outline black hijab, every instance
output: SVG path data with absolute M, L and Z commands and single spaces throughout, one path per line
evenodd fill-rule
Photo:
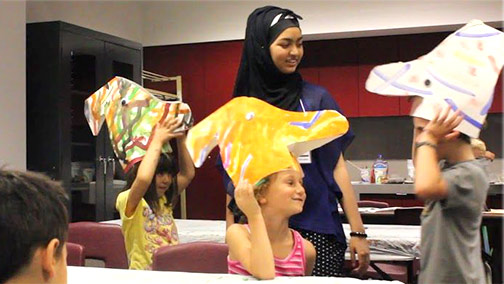
M 302 76 L 296 71 L 290 74 L 283 74 L 274 64 L 271 57 L 269 47 L 282 31 L 290 27 L 299 27 L 298 19 L 303 19 L 289 10 L 271 6 L 266 6 L 255 10 L 248 16 L 243 52 L 234 90 L 233 97 L 244 96 L 256 97 L 273 105 L 286 110 L 296 110 L 299 102 L 302 85 Z

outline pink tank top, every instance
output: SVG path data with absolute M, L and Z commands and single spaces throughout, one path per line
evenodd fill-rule
M 285 259 L 280 259 L 274 256 L 275 270 L 275 276 L 304 276 L 306 263 L 305 256 L 303 239 L 301 235 L 296 231 L 291 229 L 294 239 L 294 245 L 292 250 L 289 255 Z M 239 261 L 230 260 L 229 255 L 227 259 L 228 263 L 228 273 L 230 274 L 251 275 L 242 265 Z

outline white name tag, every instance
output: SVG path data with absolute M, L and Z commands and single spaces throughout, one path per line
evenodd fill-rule
M 309 151 L 299 156 L 298 157 L 297 159 L 300 164 L 310 164 L 311 162 L 311 152 Z

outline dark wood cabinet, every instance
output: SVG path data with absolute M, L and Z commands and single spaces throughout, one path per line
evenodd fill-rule
M 74 197 L 69 208 L 74 220 L 104 220 L 113 218 L 115 197 L 113 193 L 113 180 L 124 178 L 111 147 L 106 123 L 103 124 L 100 134 L 96 138 L 92 135 L 84 115 L 84 101 L 95 91 L 116 75 L 122 76 L 141 84 L 142 56 L 142 48 L 141 44 L 63 22 L 27 23 L 27 75 L 27 169 L 43 172 L 56 180 L 60 180 L 70 196 Z M 88 206 L 74 199 L 82 197 L 80 190 L 87 191 L 93 195 L 94 206 Z M 94 175 L 91 180 L 81 173 L 82 167 L 94 169 Z M 95 189 L 92 193 L 89 189 L 89 181 L 94 181 Z

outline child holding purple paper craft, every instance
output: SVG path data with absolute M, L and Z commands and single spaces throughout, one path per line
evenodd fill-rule
M 485 271 L 482 259 L 480 229 L 483 211 L 489 187 L 489 180 L 483 164 L 475 158 L 470 139 L 478 138 L 493 100 L 493 94 L 496 82 L 504 64 L 504 33 L 489 26 L 478 20 L 473 20 L 450 35 L 440 44 L 429 53 L 413 61 L 392 63 L 375 67 L 371 72 L 366 82 L 366 90 L 384 95 L 414 97 L 411 112 L 413 118 L 414 132 L 412 153 L 415 165 L 415 193 L 421 199 L 425 200 L 425 207 L 421 216 L 421 269 L 418 283 L 486 283 Z

